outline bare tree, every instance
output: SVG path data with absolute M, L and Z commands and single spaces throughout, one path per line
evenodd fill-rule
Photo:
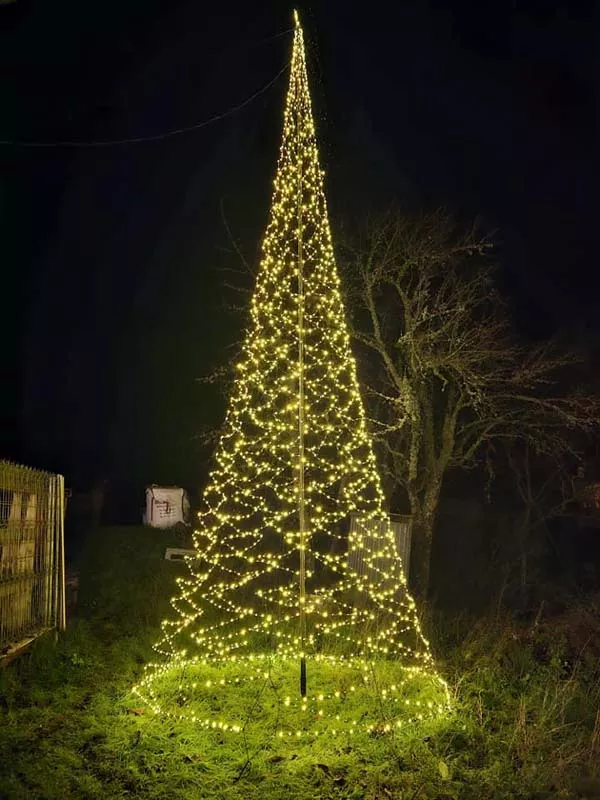
M 343 258 L 348 298 L 372 427 L 390 500 L 403 493 L 413 518 L 413 554 L 411 571 L 415 589 L 422 597 L 428 593 L 434 524 L 444 478 L 451 468 L 491 464 L 494 443 L 526 442 L 534 452 L 551 454 L 554 459 L 577 453 L 573 432 L 589 432 L 598 424 L 599 402 L 588 392 L 565 382 L 578 359 L 575 353 L 552 340 L 532 346 L 520 342 L 514 332 L 510 316 L 495 287 L 490 238 L 479 234 L 476 227 L 460 230 L 446 212 L 439 211 L 415 220 L 393 212 L 373 222 L 355 245 L 346 247 Z

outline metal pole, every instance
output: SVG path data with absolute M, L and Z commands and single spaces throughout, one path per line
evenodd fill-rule
M 299 586 L 301 652 L 300 671 L 300 688 L 302 697 L 306 696 L 306 658 L 305 654 L 306 632 L 306 526 L 304 472 L 304 311 L 303 258 L 302 242 L 303 228 L 302 205 L 302 154 L 300 140 L 300 105 L 298 102 L 297 111 L 297 169 L 298 189 L 297 193 L 298 213 L 298 371 L 298 467 L 297 472 L 298 488 L 299 548 Z

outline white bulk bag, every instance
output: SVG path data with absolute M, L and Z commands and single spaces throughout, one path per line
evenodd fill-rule
M 143 519 L 144 524 L 159 528 L 168 528 L 180 523 L 187 523 L 189 515 L 190 505 L 186 491 L 180 487 L 152 485 L 146 489 L 146 504 Z

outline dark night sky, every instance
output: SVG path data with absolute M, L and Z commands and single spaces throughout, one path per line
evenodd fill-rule
M 191 438 L 196 429 L 216 419 L 222 402 L 194 380 L 221 359 L 238 331 L 223 311 L 222 266 L 234 265 L 220 208 L 248 258 L 255 261 L 266 217 L 279 140 L 286 76 L 242 110 L 195 132 L 159 141 L 92 149 L 0 147 L 3 339 L 0 455 L 66 473 L 68 485 L 84 487 L 101 475 L 122 483 L 179 482 L 195 491 L 203 479 L 206 455 Z M 480 214 L 487 226 L 499 231 L 502 278 L 522 325 L 536 335 L 583 322 L 596 336 L 598 227 L 595 214 L 599 95 L 598 22 L 589 3 L 497 0 L 473 4 L 451 0 L 353 4 L 336 0 L 300 7 L 309 46 L 309 66 L 329 199 L 335 222 L 360 208 L 377 209 L 394 200 L 411 211 L 443 205 L 466 218 Z M 210 10 L 200 1 L 17 0 L 0 6 L 1 139 L 26 141 L 91 140 L 146 136 L 199 122 L 239 104 L 274 77 L 290 57 L 292 8 L 281 2 L 215 4 Z

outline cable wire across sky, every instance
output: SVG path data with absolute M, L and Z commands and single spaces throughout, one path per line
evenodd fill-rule
M 280 71 L 268 82 L 238 105 L 205 120 L 186 126 L 150 135 L 108 140 L 85 140 L 81 141 L 71 140 L 43 141 L 0 140 L 0 145 L 28 148 L 102 148 L 158 141 L 195 131 L 228 117 L 241 110 L 267 91 L 274 85 L 279 78 L 290 67 L 287 61 Z

